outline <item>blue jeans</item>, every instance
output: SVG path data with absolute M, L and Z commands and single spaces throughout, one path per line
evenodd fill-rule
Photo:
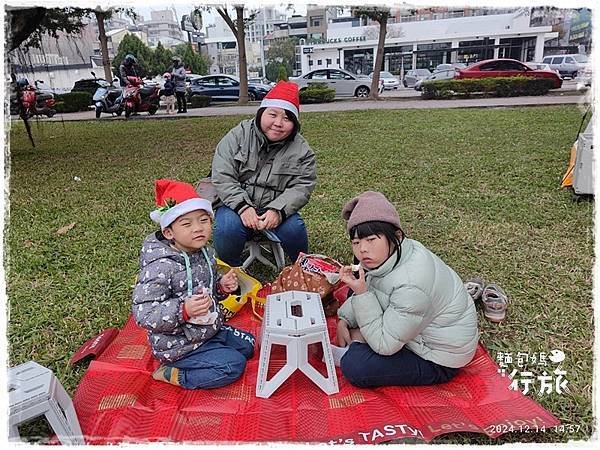
M 252 237 L 254 230 L 245 227 L 239 215 L 226 206 L 221 206 L 216 211 L 215 225 L 213 242 L 218 257 L 231 266 L 237 267 L 242 265 L 241 255 L 247 241 Z M 299 214 L 295 213 L 291 215 L 277 227 L 271 230 L 281 241 L 283 249 L 293 263 L 301 252 L 308 253 L 308 237 L 304 222 Z
M 366 344 L 353 341 L 341 360 L 340 367 L 343 375 L 351 384 L 360 387 L 398 386 L 409 386 L 428 385 L 444 383 L 452 379 L 457 373 L 459 369 L 446 367 L 424 359 L 404 347 L 398 352 L 389 356 L 378 355 Z
M 179 368 L 178 383 L 186 389 L 201 389 L 218 388 L 232 383 L 242 376 L 247 360 L 253 356 L 255 339 L 250 333 L 236 329 L 228 325 L 223 325 L 221 329 L 217 334 L 201 345 L 198 349 L 179 360 L 168 366 Z

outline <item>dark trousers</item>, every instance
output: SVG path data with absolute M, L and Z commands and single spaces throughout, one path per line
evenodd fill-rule
M 187 112 L 187 108 L 186 97 L 185 92 L 182 92 L 176 91 L 176 96 L 178 108 L 178 111 L 185 112 Z
M 376 354 L 367 344 L 353 342 L 342 358 L 340 366 L 343 376 L 352 384 L 359 387 L 400 386 L 409 386 L 428 385 L 444 383 L 452 379 L 457 373 L 459 369 L 446 367 L 424 359 L 418 356 L 405 347 L 393 355 L 385 356 Z

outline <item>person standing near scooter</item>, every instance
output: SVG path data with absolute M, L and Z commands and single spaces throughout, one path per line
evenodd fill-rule
M 172 73 L 175 84 L 175 93 L 177 101 L 178 110 L 177 113 L 187 113 L 186 92 L 186 72 L 182 62 L 181 58 L 177 57 L 172 58 L 173 66 Z

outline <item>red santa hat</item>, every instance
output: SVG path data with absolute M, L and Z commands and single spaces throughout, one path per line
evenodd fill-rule
M 150 218 L 164 229 L 174 222 L 178 218 L 192 211 L 199 210 L 204 210 L 214 219 L 214 214 L 210 200 L 202 199 L 191 184 L 172 180 L 162 179 L 155 182 L 156 202 L 158 208 L 150 213 Z
M 299 92 L 298 85 L 292 82 L 288 82 L 281 80 L 267 94 L 261 102 L 260 108 L 273 107 L 281 108 L 292 112 L 297 119 L 299 119 L 299 107 L 300 103 L 299 98 Z

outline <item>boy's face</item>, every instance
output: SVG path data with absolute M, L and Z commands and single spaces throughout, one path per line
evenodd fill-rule
M 212 220 L 209 214 L 203 210 L 195 210 L 177 218 L 171 225 L 163 230 L 163 235 L 168 239 L 174 241 L 174 245 L 180 250 L 188 252 L 196 251 L 205 246 L 211 238 L 212 228 Z

